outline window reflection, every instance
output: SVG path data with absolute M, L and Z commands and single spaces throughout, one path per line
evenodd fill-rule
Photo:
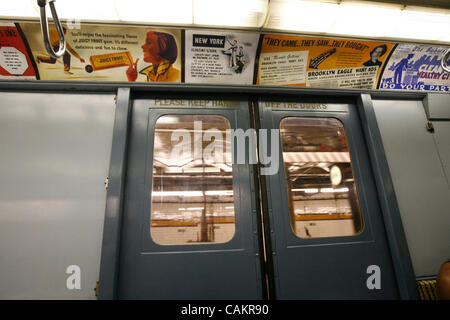
M 235 221 L 232 170 L 230 144 L 229 137 L 226 133 L 230 128 L 230 123 L 225 117 L 213 115 L 167 115 L 159 118 L 156 123 L 155 128 L 153 170 L 153 184 L 151 208 L 151 237 L 156 243 L 164 245 L 207 243 L 221 243 L 229 241 L 233 237 L 235 230 Z
M 344 127 L 338 119 L 330 118 L 287 117 L 280 122 L 280 129 L 283 157 L 287 184 L 291 226 L 297 236 L 303 238 L 312 238 L 346 236 L 354 235 L 362 231 L 362 223 L 358 199 Z

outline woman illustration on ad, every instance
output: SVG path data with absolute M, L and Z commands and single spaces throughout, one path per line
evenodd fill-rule
M 385 54 L 387 50 L 387 46 L 385 44 L 375 47 L 370 53 L 371 59 L 363 63 L 364 66 L 381 66 L 382 64 L 382 62 L 377 59 L 379 58 Z
M 148 82 L 177 82 L 181 80 L 180 76 L 181 74 L 180 70 L 173 67 L 173 63 L 176 61 L 178 53 L 177 45 L 174 37 L 170 34 L 166 33 L 149 31 L 146 35 L 146 41 L 144 45 L 142 45 L 144 56 L 143 60 L 152 64 L 138 72 L 146 76 Z M 127 69 L 126 74 L 129 81 L 136 81 L 138 76 L 137 65 L 139 58 Z

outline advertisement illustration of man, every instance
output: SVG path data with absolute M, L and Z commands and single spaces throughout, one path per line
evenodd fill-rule
M 237 40 L 233 40 L 233 42 L 227 39 L 227 41 L 230 45 L 229 49 L 223 50 L 222 49 L 222 53 L 226 55 L 229 55 L 229 59 L 230 63 L 229 65 L 231 68 L 236 67 L 237 57 L 237 48 L 238 50 Z
M 85 64 L 85 60 L 81 58 L 75 50 L 66 42 L 66 50 L 63 56 L 64 72 L 66 74 L 74 74 L 70 71 L 71 59 L 71 54 L 81 61 L 80 62 Z M 59 48 L 59 37 L 58 33 L 56 29 L 50 29 L 49 34 L 50 42 L 54 50 L 57 51 Z M 57 59 L 49 56 L 37 56 L 37 62 L 40 63 L 56 64 Z M 63 27 L 64 34 L 66 34 L 67 28 Z
M 381 66 L 382 64 L 382 62 L 378 60 L 380 57 L 384 55 L 387 51 L 387 46 L 384 44 L 376 47 L 370 52 L 370 56 L 371 56 L 370 60 L 367 61 L 362 64 L 365 66 Z
M 146 35 L 146 41 L 144 45 L 142 45 L 144 56 L 143 60 L 152 64 L 138 72 L 147 77 L 147 82 L 175 82 L 180 81 L 181 72 L 172 65 L 176 61 L 178 54 L 178 48 L 175 39 L 171 34 L 159 32 L 148 31 Z M 126 74 L 129 81 L 136 81 L 138 76 L 137 65 L 139 58 L 127 69 Z
M 394 77 L 394 81 L 396 84 L 400 84 L 402 81 L 402 76 L 403 70 L 408 68 L 408 63 L 411 58 L 414 57 L 414 54 L 408 54 L 408 56 L 407 57 L 402 59 L 398 64 L 393 67 L 393 69 L 395 69 Z
M 243 50 L 243 46 L 241 46 L 240 45 L 238 55 L 237 53 L 236 57 L 237 62 L 236 60 L 237 69 L 234 71 L 237 73 L 242 73 L 242 71 L 245 65 L 244 59 L 245 55 Z

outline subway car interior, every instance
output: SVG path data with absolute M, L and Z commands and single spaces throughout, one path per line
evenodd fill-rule
M 375 1 L 331 0 L 95 0 L 20 0 L 0 2 L 0 300 L 54 299 L 81 300 L 143 299 L 148 300 L 445 300 L 438 278 L 442 266 L 450 260 L 450 3 L 446 0 L 379 0 Z

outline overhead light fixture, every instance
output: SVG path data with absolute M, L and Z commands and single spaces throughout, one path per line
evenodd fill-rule
M 183 172 L 182 168 L 178 167 L 168 167 L 163 171 L 166 173 L 181 173 Z
M 167 115 L 163 116 L 162 116 L 157 119 L 157 124 L 172 124 L 179 123 L 180 121 L 179 117 L 174 116 L 170 116 Z M 167 131 L 165 130 L 157 129 L 156 131 Z M 121 20 L 127 21 L 127 19 L 123 19 Z
M 55 5 L 59 18 L 64 19 L 74 19 L 100 21 L 114 21 L 141 22 L 163 24 L 192 24 L 193 20 L 192 15 L 192 1 L 180 0 L 164 0 L 164 7 L 169 9 L 163 10 L 159 9 L 161 6 L 161 0 L 103 0 L 58 0 Z M 13 1 L 1 1 L 0 6 L 0 16 L 11 17 L 34 17 L 38 18 L 40 15 L 36 0 L 15 0 Z
M 132 22 L 154 24 L 190 26 L 195 25 L 222 27 L 258 28 L 258 31 L 272 29 L 331 36 L 369 37 L 379 39 L 404 39 L 408 41 L 434 41 L 450 43 L 450 9 L 438 9 L 381 2 L 353 0 L 271 0 L 269 5 L 269 0 L 165 0 L 163 10 L 159 0 L 59 0 L 55 3 L 58 15 L 63 21 L 69 19 L 78 19 L 82 21 Z M 2 0 L 0 4 L 0 17 L 12 19 L 18 18 L 39 18 L 39 10 L 36 0 Z
M 0 16 L 7 17 L 40 17 L 39 9 L 37 5 L 37 1 L 33 0 L 16 0 L 12 1 L 1 1 L 0 8 Z
M 229 0 L 225 1 L 221 0 L 193 0 L 193 23 L 197 25 L 223 26 L 244 27 L 261 27 L 264 22 L 267 10 L 268 10 L 268 0 Z
M 300 188 L 298 189 L 291 189 L 291 191 L 296 192 L 315 193 L 318 193 L 319 191 L 319 189 L 315 188 Z
M 152 23 L 173 24 L 192 24 L 192 1 L 182 0 L 115 0 L 117 10 L 118 18 L 123 21 Z M 90 2 L 96 2 L 97 0 Z
M 115 2 L 110 0 L 64 0 L 56 0 L 55 5 L 59 18 L 64 19 L 73 19 L 103 21 L 115 21 L 119 20 L 116 9 Z
M 347 188 L 341 188 L 337 189 L 329 188 L 322 188 L 321 187 L 320 192 L 325 193 L 336 193 L 343 192 L 347 192 L 350 190 Z
M 340 3 L 338 15 L 335 24 L 327 31 L 332 34 L 353 35 L 379 37 L 385 37 L 390 35 L 400 17 L 402 5 L 389 4 L 383 3 L 375 3 L 359 1 L 345 1 Z
M 233 191 L 231 190 L 210 190 L 205 192 L 205 195 L 210 196 L 216 196 L 220 195 L 229 196 L 233 195 Z
M 152 191 L 152 196 L 175 196 L 190 197 L 194 197 L 203 196 L 203 192 L 201 191 L 154 191 L 153 193 Z
M 419 7 L 408 6 L 403 10 L 402 10 L 396 26 L 390 31 L 390 36 L 396 38 L 415 39 L 436 40 L 447 39 L 443 41 L 450 41 L 449 37 L 450 23 L 450 10 L 439 9 L 434 9 Z
M 264 28 L 309 33 L 318 33 L 326 35 L 342 35 L 358 37 L 358 36 L 378 38 L 417 40 L 450 42 L 450 9 L 432 9 L 424 7 L 410 6 L 380 2 L 374 2 L 350 0 L 339 1 L 335 0 L 273 0 L 270 4 L 270 14 Z
M 233 190 L 208 190 L 210 191 L 205 191 L 205 193 L 202 192 L 204 191 L 154 191 L 152 192 L 152 196 L 172 196 L 191 197 L 196 197 L 205 195 L 208 196 L 218 196 L 216 195 L 232 196 L 233 194 Z
M 339 5 L 335 3 L 301 0 L 302 1 L 284 0 L 275 0 L 270 2 L 270 9 L 269 18 L 265 26 L 270 29 L 277 29 L 297 31 L 320 33 L 328 32 L 334 23 L 338 15 Z

